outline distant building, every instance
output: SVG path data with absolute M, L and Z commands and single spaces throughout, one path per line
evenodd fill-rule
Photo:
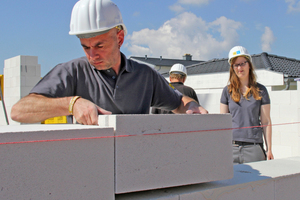
M 296 83 L 295 79 L 300 77 L 300 60 L 270 54 L 263 52 L 264 53 L 251 55 L 252 56 L 252 60 L 256 70 L 265 70 L 271 72 L 278 72 L 283 74 L 284 80 L 284 85 L 273 85 L 271 90 L 296 90 Z M 209 75 L 216 74 L 216 75 L 220 73 L 229 72 L 228 58 L 222 58 L 220 59 L 214 59 L 204 62 L 198 63 L 191 65 L 186 65 L 188 75 Z M 170 75 L 167 73 L 162 73 L 163 77 L 167 77 Z M 228 81 L 228 76 L 227 79 Z
M 178 63 L 182 64 L 186 66 L 197 64 L 198 64 L 205 61 L 196 60 L 192 60 L 192 55 L 190 54 L 185 54 L 184 56 L 183 54 L 183 59 L 171 59 L 163 58 L 161 55 L 160 58 L 151 58 L 146 55 L 144 56 L 146 57 L 141 57 L 131 56 L 129 59 L 133 60 L 137 62 L 145 64 L 151 67 L 156 69 L 158 72 L 162 74 L 162 73 L 169 72 L 170 68 L 175 64 Z

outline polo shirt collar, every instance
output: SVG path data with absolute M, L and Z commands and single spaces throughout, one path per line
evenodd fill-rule
M 178 85 L 183 85 L 183 83 L 181 82 L 173 82 L 170 84 L 175 85 L 177 84 Z
M 132 72 L 133 70 L 132 64 L 131 66 L 129 63 L 129 62 L 124 54 L 121 52 L 121 56 L 122 62 L 121 60 L 121 65 L 124 65 L 125 63 L 125 70 L 128 72 Z

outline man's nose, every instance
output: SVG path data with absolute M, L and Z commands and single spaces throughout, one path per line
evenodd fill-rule
M 92 58 L 96 58 L 98 55 L 97 51 L 93 48 L 90 48 L 89 53 L 90 57 Z

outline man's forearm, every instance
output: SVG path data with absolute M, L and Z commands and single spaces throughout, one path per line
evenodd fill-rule
M 182 113 L 186 113 L 186 112 L 190 107 L 192 103 L 193 105 L 191 106 L 195 106 L 199 107 L 199 104 L 193 99 L 189 97 L 185 96 L 183 96 L 181 102 L 180 106 L 174 110 L 172 112 L 176 114 Z
M 60 116 L 69 115 L 68 111 L 68 107 L 71 97 L 57 98 L 49 98 L 42 95 L 35 94 L 31 94 L 23 98 L 12 107 L 11 114 L 11 118 L 15 121 L 21 122 L 24 123 L 35 123 L 40 122 L 49 118 Z

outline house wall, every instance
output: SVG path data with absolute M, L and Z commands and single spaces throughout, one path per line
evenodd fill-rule
M 300 107 L 299 103 L 300 97 L 300 82 L 293 83 L 293 89 L 298 88 L 298 90 L 274 90 L 274 86 L 284 88 L 284 79 L 283 74 L 264 70 L 257 70 L 257 81 L 265 85 L 269 93 L 271 101 L 271 115 L 273 135 L 273 153 L 276 158 L 285 158 L 300 155 L 300 135 L 299 131 L 300 125 L 296 122 L 300 122 Z M 194 88 L 198 96 L 201 105 L 209 111 L 209 113 L 219 113 L 221 93 L 228 81 L 229 73 L 215 73 L 217 74 L 193 75 L 189 76 L 185 84 Z

